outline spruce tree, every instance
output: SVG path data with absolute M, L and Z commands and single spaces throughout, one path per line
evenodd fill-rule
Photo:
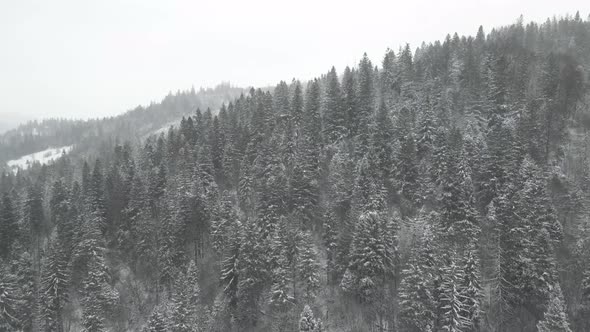
M 357 96 L 358 106 L 357 110 L 358 114 L 357 133 L 357 142 L 358 140 L 357 152 L 364 152 L 369 147 L 370 131 L 370 126 L 373 121 L 375 110 L 375 97 L 373 71 L 373 67 L 366 53 L 365 53 L 359 64 Z
M 175 282 L 173 294 L 170 309 L 169 328 L 171 332 L 186 332 L 199 330 L 200 317 L 198 317 L 199 294 L 200 292 L 197 277 L 197 270 L 193 259 L 191 260 L 186 271 L 179 273 Z
M 286 218 L 282 217 L 273 236 L 271 246 L 273 252 L 272 263 L 272 283 L 270 293 L 270 305 L 280 311 L 288 310 L 291 305 L 295 303 L 295 297 L 294 271 L 297 260 L 293 252 L 298 249 L 296 245 L 292 245 L 297 239 L 294 232 L 288 224 Z
M 475 245 L 470 245 L 466 251 L 462 260 L 463 278 L 460 285 L 463 307 L 464 308 L 462 315 L 468 322 L 466 329 L 466 331 L 478 331 L 480 328 L 480 320 L 482 312 L 482 308 L 481 304 L 483 297 L 483 292 L 481 284 L 480 262 L 478 258 L 478 253 L 475 249 Z
M 343 138 L 346 133 L 345 120 L 346 122 L 345 113 L 342 107 L 342 96 L 340 84 L 338 80 L 338 76 L 334 67 L 333 67 L 326 77 L 327 83 L 322 104 L 323 116 L 323 135 L 327 144 L 332 144 Z
M 537 323 L 537 330 L 540 332 L 571 332 L 567 315 L 565 302 L 559 284 L 555 284 L 552 290 L 547 309 L 542 320 Z
M 391 277 L 394 271 L 395 263 L 395 240 L 394 227 L 390 226 L 391 221 L 385 216 L 376 212 L 368 212 L 361 215 L 358 221 L 352 242 L 349 265 L 340 286 L 346 291 L 353 293 L 363 301 L 371 302 L 374 301 L 385 281 Z
M 300 280 L 302 284 L 303 296 L 304 301 L 309 302 L 313 301 L 314 298 L 320 288 L 320 283 L 318 270 L 320 266 L 317 260 L 317 255 L 313 247 L 313 241 L 311 236 L 309 233 L 305 233 L 300 236 L 297 251 L 298 251 L 297 268 Z
M 5 331 L 17 331 L 21 324 L 17 310 L 18 309 L 17 286 L 14 276 L 10 272 L 7 265 L 2 265 L 0 268 L 0 330 Z
M 265 242 L 258 230 L 257 226 L 252 222 L 248 222 L 244 227 L 244 233 L 242 243 L 240 249 L 240 258 L 238 262 L 238 270 L 239 276 L 237 296 L 238 300 L 237 306 L 238 320 L 240 324 L 251 327 L 256 326 L 258 319 L 258 313 L 260 306 L 260 295 L 269 276 L 267 269 L 268 265 L 265 253 Z
M 435 261 L 432 243 L 432 237 L 429 231 L 425 229 L 412 249 L 410 258 L 407 266 L 402 272 L 402 279 L 399 290 L 400 304 L 400 320 L 403 326 L 410 331 L 434 331 L 435 325 L 435 300 L 433 292 L 434 282 L 434 265 Z
M 464 277 L 464 272 L 456 264 L 453 257 L 450 257 L 450 262 L 442 268 L 442 281 L 439 287 L 440 297 L 438 319 L 440 325 L 439 327 L 441 331 L 457 332 L 461 332 L 470 325 L 470 321 L 464 315 L 466 310 L 465 301 L 465 296 L 461 284 Z
M 69 279 L 68 262 L 61 244 L 54 240 L 47 255 L 44 265 L 42 278 L 43 304 L 45 323 L 45 330 L 61 332 L 64 328 L 63 326 L 64 322 L 63 315 L 64 308 L 68 300 L 68 291 Z
M 315 318 L 311 309 L 309 305 L 305 305 L 300 317 L 299 324 L 299 332 L 322 332 L 323 330 L 321 321 L 319 318 Z
M 220 283 L 223 288 L 223 294 L 228 304 L 229 308 L 233 310 L 237 306 L 238 298 L 238 287 L 240 278 L 239 263 L 241 251 L 240 249 L 243 235 L 242 232 L 242 226 L 240 222 L 236 221 L 231 226 L 228 232 L 229 243 L 226 248 L 221 266 L 221 270 Z
M 146 326 L 144 327 L 143 332 L 166 332 L 169 330 L 167 325 L 166 322 L 166 318 L 163 312 L 158 308 L 156 308 L 151 315 Z
M 343 110 L 345 114 L 346 118 L 345 122 L 349 138 L 355 137 L 358 133 L 359 119 L 359 114 L 357 110 L 358 102 L 357 98 L 356 83 L 356 73 L 348 67 L 346 67 L 343 76 L 342 81 L 343 103 Z
M 3 193 L 0 204 L 0 258 L 7 259 L 10 255 L 12 249 L 12 245 L 18 238 L 19 228 L 17 222 L 14 208 L 11 197 L 8 193 Z
M 377 165 L 380 181 L 387 186 L 392 180 L 394 168 L 393 169 L 394 162 L 393 147 L 392 143 L 394 139 L 394 128 L 386 105 L 384 101 L 382 101 L 379 107 L 375 118 L 374 125 L 375 126 L 372 137 L 372 148 L 375 152 L 377 160 Z

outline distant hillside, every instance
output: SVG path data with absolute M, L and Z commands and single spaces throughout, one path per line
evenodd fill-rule
M 30 120 L 32 120 L 20 114 L 12 112 L 2 112 L 2 115 L 0 119 L 0 135 L 1 135 L 10 130 L 15 128 L 20 124 L 24 123 Z
M 103 143 L 110 141 L 134 141 L 162 128 L 166 124 L 176 121 L 185 116 L 194 113 L 198 107 L 204 111 L 208 108 L 214 111 L 219 109 L 222 105 L 240 96 L 246 90 L 226 84 L 222 84 L 212 88 L 198 90 L 179 91 L 174 94 L 170 93 L 160 103 L 153 103 L 146 107 L 140 106 L 121 115 L 99 119 L 82 120 L 60 119 L 47 119 L 40 121 L 30 121 L 0 135 L 0 164 L 13 159 L 54 147 L 75 145 L 75 151 L 82 151 L 92 153 L 98 150 Z M 13 122 L 0 122 L 0 132 L 3 132 L 2 127 L 12 127 Z M 18 116 L 9 118 L 19 120 Z

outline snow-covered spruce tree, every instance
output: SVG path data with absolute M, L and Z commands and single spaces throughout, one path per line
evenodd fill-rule
M 547 309 L 542 320 L 537 323 L 537 330 L 540 332 L 571 332 L 566 311 L 566 306 L 561 289 L 560 284 L 555 284 L 552 289 Z
M 418 188 L 418 179 L 419 175 L 418 173 L 417 154 L 414 135 L 410 132 L 401 139 L 401 146 L 397 157 L 396 172 L 397 187 L 400 194 L 405 200 L 407 205 L 412 206 L 413 204 L 418 202 L 416 195 Z
M 463 308 L 462 316 L 468 321 L 468 325 L 465 329 L 465 331 L 479 331 L 480 327 L 480 319 L 482 312 L 481 303 L 483 296 L 483 292 L 481 284 L 480 262 L 478 258 L 478 253 L 475 249 L 475 245 L 472 244 L 466 249 L 462 260 L 463 278 L 460 284 L 462 298 Z
M 295 256 L 297 248 L 296 243 L 297 238 L 294 233 L 289 227 L 286 218 L 282 217 L 272 238 L 271 248 L 273 253 L 271 258 L 272 276 L 272 283 L 270 291 L 270 305 L 275 309 L 279 311 L 284 311 L 290 308 L 295 302 L 295 285 L 293 284 L 295 263 L 297 258 Z
M 357 143 L 355 152 L 358 156 L 362 156 L 366 152 L 369 147 L 370 135 L 370 126 L 373 121 L 374 117 L 376 101 L 375 99 L 374 78 L 373 66 L 366 53 L 365 53 L 359 63 L 358 71 L 357 94 L 358 107 L 355 112 L 358 112 L 357 135 L 356 139 Z
M 590 310 L 590 268 L 587 268 L 583 275 L 582 286 L 582 295 L 583 303 L 588 306 Z
M 471 172 L 464 159 L 463 146 L 463 139 L 461 133 L 457 130 L 452 130 L 447 144 L 448 148 L 447 162 L 445 172 L 441 179 L 441 196 L 440 200 L 441 210 L 441 228 L 442 234 L 449 239 L 450 243 L 464 245 L 468 241 L 478 236 L 479 232 L 479 227 L 473 199 L 473 187 L 471 179 Z
M 394 51 L 388 48 L 382 62 L 382 69 L 383 69 L 380 73 L 380 77 L 381 97 L 385 103 L 387 108 L 392 109 L 395 104 L 396 99 L 399 93 L 398 84 L 398 74 L 397 61 L 396 56 Z
M 96 237 L 100 237 L 100 233 L 95 228 L 95 232 L 90 232 L 89 237 L 95 237 L 95 240 L 89 241 L 97 246 L 89 248 L 87 267 L 87 274 L 83 281 L 82 302 L 83 307 L 82 322 L 85 332 L 100 332 L 105 331 L 105 320 L 120 297 L 118 293 L 109 283 L 110 279 L 107 266 L 104 259 L 104 246 L 100 244 L 102 241 Z
M 465 300 L 465 296 L 461 284 L 464 277 L 464 272 L 454 261 L 454 257 L 450 257 L 450 262 L 442 268 L 443 273 L 442 277 L 442 281 L 439 288 L 440 296 L 440 301 L 438 305 L 439 327 L 440 331 L 457 332 L 462 332 L 470 325 L 470 321 L 464 315 L 466 311 Z
M 240 277 L 239 268 L 240 250 L 243 236 L 242 233 L 242 225 L 240 221 L 236 220 L 233 224 L 230 225 L 228 232 L 229 243 L 224 252 L 224 258 L 221 265 L 220 283 L 223 289 L 223 294 L 229 307 L 230 311 L 232 311 L 236 308 L 238 300 L 238 294 L 239 275 Z
M 335 214 L 331 208 L 328 208 L 324 216 L 322 240 L 323 238 L 323 243 L 326 249 L 326 267 L 327 281 L 328 285 L 333 285 L 337 282 L 339 271 L 337 264 L 338 250 L 338 237 L 336 219 Z
M 504 213 L 500 219 L 503 224 L 501 237 L 504 254 L 503 261 L 507 264 L 503 270 L 503 277 L 514 300 L 513 304 L 526 303 L 537 308 L 541 313 L 544 309 L 543 305 L 550 297 L 550 285 L 556 283 L 558 279 L 554 246 L 561 237 L 561 228 L 547 194 L 544 181 L 540 171 L 526 158 L 522 164 L 518 180 L 516 185 L 518 189 L 511 203 L 503 204 L 504 208 L 497 212 Z
M 417 153 L 420 160 L 428 157 L 433 151 L 434 147 L 434 143 L 436 139 L 436 131 L 437 129 L 435 116 L 431 106 L 427 105 L 421 114 L 417 130 L 416 144 L 417 148 Z
M 169 331 L 168 326 L 166 322 L 166 317 L 161 308 L 155 308 L 150 317 L 147 323 L 147 325 L 143 328 L 143 332 L 165 332 Z M 190 330 L 193 331 L 195 330 Z
M 265 241 L 261 236 L 261 234 L 255 222 L 249 221 L 244 226 L 244 231 L 239 254 L 238 269 L 239 278 L 237 296 L 237 318 L 240 325 L 251 327 L 256 326 L 261 303 L 260 299 L 265 283 L 269 278 Z
M 335 68 L 333 67 L 327 75 L 327 84 L 322 101 L 323 119 L 324 128 L 323 129 L 323 135 L 327 144 L 333 144 L 343 138 L 346 132 L 345 121 L 345 114 L 342 109 L 342 95 L 337 73 Z
M 200 291 L 197 276 L 197 269 L 193 259 L 191 260 L 186 271 L 178 274 L 174 286 L 174 290 L 170 307 L 169 328 L 171 332 L 177 332 L 202 331 L 202 317 L 199 317 L 199 297 Z
M 400 312 L 399 316 L 403 327 L 409 331 L 433 331 L 435 323 L 435 301 L 432 293 L 434 285 L 433 283 L 434 279 L 433 271 L 434 265 L 434 252 L 432 246 L 432 237 L 429 230 L 425 230 L 421 237 L 413 247 L 408 265 L 402 272 L 402 279 L 399 290 L 400 304 Z
M 32 331 L 33 327 L 33 321 L 38 318 L 36 310 L 38 303 L 38 299 L 37 292 L 35 292 L 35 272 L 32 257 L 27 251 L 21 251 L 22 247 L 18 246 L 14 246 L 16 252 L 21 252 L 12 263 L 11 270 L 14 277 L 14 283 L 19 286 L 15 290 L 16 292 L 14 296 L 17 300 L 15 308 L 16 317 L 20 322 L 20 328 L 24 331 Z M 5 276 L 11 276 L 8 272 Z
M 349 264 L 341 285 L 344 290 L 357 296 L 361 301 L 372 302 L 379 293 L 380 289 L 393 273 L 395 262 L 395 238 L 394 229 L 390 224 L 392 221 L 385 215 L 375 212 L 368 212 L 361 215 L 358 221 L 352 242 Z
M 357 111 L 358 99 L 356 89 L 357 74 L 356 69 L 352 69 L 347 66 L 344 71 L 342 78 L 342 87 L 341 85 L 343 96 L 343 110 L 345 114 L 345 124 L 347 128 L 347 132 L 349 139 L 354 137 L 358 134 L 359 114 Z
M 43 314 L 45 322 L 45 330 L 59 332 L 63 331 L 63 310 L 68 300 L 68 290 L 70 274 L 64 251 L 61 244 L 55 239 L 51 244 L 44 262 L 42 278 L 42 292 Z
M 278 223 L 280 216 L 285 214 L 286 210 L 287 190 L 287 180 L 283 171 L 284 168 L 279 157 L 277 141 L 273 140 L 269 140 L 260 146 L 260 153 L 256 158 L 254 168 L 257 192 L 257 221 L 264 238 L 271 236 Z
M 321 320 L 319 318 L 315 318 L 311 309 L 309 305 L 305 305 L 300 317 L 299 324 L 299 332 L 320 332 L 324 331 L 323 329 Z
M 0 208 L 0 258 L 9 258 L 12 249 L 12 245 L 18 238 L 19 229 L 12 200 L 8 192 L 1 195 Z
M 353 193 L 353 209 L 355 213 L 360 214 L 373 211 L 383 211 L 386 206 L 386 192 L 379 177 L 376 161 L 376 155 L 374 150 L 370 150 L 358 163 L 356 173 L 356 178 Z
M 215 251 L 222 254 L 224 249 L 230 240 L 228 237 L 228 232 L 230 225 L 236 221 L 237 217 L 236 213 L 230 199 L 229 193 L 224 192 L 220 203 L 218 207 L 215 211 L 211 223 L 211 230 L 212 244 Z
M 373 124 L 374 128 L 372 136 L 372 148 L 375 152 L 379 180 L 383 183 L 386 188 L 389 188 L 393 175 L 393 167 L 394 163 L 393 158 L 393 148 L 394 130 L 392 121 L 388 110 L 383 100 L 379 107 Z
M 299 236 L 299 241 L 297 251 L 298 252 L 297 265 L 298 276 L 302 285 L 303 296 L 302 297 L 305 302 L 309 303 L 313 301 L 320 287 L 319 272 L 320 265 L 317 260 L 317 255 L 315 251 L 312 236 L 306 232 Z
M 0 331 L 17 331 L 21 325 L 21 322 L 18 318 L 19 315 L 17 311 L 18 306 L 17 289 L 17 285 L 15 281 L 16 278 L 10 272 L 7 265 L 2 264 L 0 267 Z
M 351 207 L 353 194 L 353 190 L 355 186 L 355 180 L 354 176 L 355 168 L 354 158 L 352 158 L 352 154 L 348 152 L 345 146 L 339 148 L 332 158 L 329 168 L 330 168 L 329 182 L 330 188 L 329 192 L 330 198 L 336 214 L 340 218 L 348 213 Z

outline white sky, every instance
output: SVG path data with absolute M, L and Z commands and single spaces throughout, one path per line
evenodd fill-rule
M 423 40 L 429 42 L 444 38 L 447 33 L 475 34 L 479 25 L 483 25 L 487 34 L 493 27 L 513 23 L 521 13 L 526 21 L 543 21 L 553 15 L 574 14 L 578 9 L 585 20 L 590 10 L 589 2 L 578 0 L 504 0 L 486 1 L 464 0 L 429 1 L 421 0 L 363 0 L 355 1 L 289 0 L 210 0 L 206 1 L 140 0 L 39 0 L 0 0 L 0 117 L 38 118 L 47 117 L 93 117 L 117 114 L 141 104 L 158 101 L 170 91 L 210 86 L 226 80 L 237 86 L 265 86 L 293 78 L 308 79 L 328 71 L 333 64 L 340 73 L 346 65 L 355 65 L 365 51 L 374 62 L 379 64 L 387 47 L 396 49 L 408 41 L 414 50 Z

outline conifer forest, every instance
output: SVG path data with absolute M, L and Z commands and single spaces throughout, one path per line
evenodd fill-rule
M 86 332 L 119 331 L 171 332 L 208 331 L 360 332 L 590 332 L 590 19 L 578 14 L 527 23 L 522 18 L 505 27 L 475 27 L 473 36 L 447 35 L 446 39 L 360 56 L 354 67 L 330 68 L 309 82 L 287 78 L 274 86 L 241 89 L 224 84 L 214 89 L 180 91 L 148 106 L 111 118 L 88 120 L 51 119 L 27 124 L 0 135 L 0 261 L 0 331 Z M 54 161 L 10 168 L 5 162 L 47 147 L 74 146 Z

